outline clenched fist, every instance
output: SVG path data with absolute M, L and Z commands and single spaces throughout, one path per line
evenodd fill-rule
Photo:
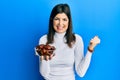
M 93 51 L 96 45 L 97 46 L 99 43 L 100 45 L 100 38 L 97 36 L 96 36 L 90 40 L 90 44 L 88 48 L 89 51 L 92 52 L 93 52 Z

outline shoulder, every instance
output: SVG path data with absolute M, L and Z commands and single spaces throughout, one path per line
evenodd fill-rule
M 47 38 L 47 34 L 46 34 L 42 36 L 41 35 L 40 40 L 48 39 Z
M 75 34 L 75 39 L 76 37 L 75 44 L 78 45 L 83 44 L 83 40 L 81 36 L 79 34 Z
M 75 34 L 76 41 L 81 40 L 82 40 L 82 38 L 79 34 Z
M 42 36 L 41 36 L 39 40 L 39 44 L 46 44 L 47 40 L 47 34 L 46 34 Z

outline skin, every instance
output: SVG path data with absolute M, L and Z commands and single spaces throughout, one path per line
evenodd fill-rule
M 68 24 L 69 20 L 66 14 L 64 13 L 61 13 L 57 14 L 53 20 L 53 24 L 54 30 L 58 33 L 62 33 L 66 32 L 66 31 L 68 28 Z
M 54 30 L 58 33 L 62 33 L 67 32 L 65 31 L 69 28 L 68 27 L 69 20 L 66 14 L 64 13 L 59 13 L 54 17 L 53 22 L 53 26 Z M 90 50 L 94 50 L 94 49 L 97 45 L 98 44 L 100 43 L 100 40 L 98 36 L 94 36 L 90 41 L 89 48 Z M 51 55 L 50 57 L 48 56 L 41 56 L 41 60 L 45 59 L 45 60 L 49 61 L 48 60 L 52 59 L 52 58 L 55 54 Z

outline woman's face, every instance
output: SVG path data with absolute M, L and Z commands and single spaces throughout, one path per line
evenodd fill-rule
M 66 14 L 64 13 L 59 13 L 54 17 L 53 22 L 53 26 L 55 31 L 59 33 L 63 33 L 67 31 L 66 30 L 68 29 L 68 27 L 69 20 Z

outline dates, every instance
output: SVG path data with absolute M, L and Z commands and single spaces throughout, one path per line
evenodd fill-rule
M 50 55 L 54 53 L 52 52 L 56 49 L 55 48 L 54 46 L 50 46 L 49 44 L 44 45 L 46 44 L 41 44 L 37 46 L 36 45 L 36 50 L 39 55 L 42 56 L 52 56 Z

